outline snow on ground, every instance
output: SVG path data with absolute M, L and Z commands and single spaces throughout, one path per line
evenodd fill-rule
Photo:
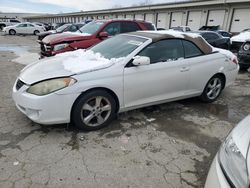
M 25 65 L 27 65 L 35 62 L 38 61 L 40 56 L 36 53 L 24 52 L 26 53 L 24 53 L 18 57 L 12 60 L 14 62 L 19 63 Z

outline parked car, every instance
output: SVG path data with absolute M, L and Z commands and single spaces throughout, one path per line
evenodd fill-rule
M 51 30 L 44 32 L 38 34 L 38 42 L 40 43 L 43 38 L 51 34 L 66 32 L 74 32 L 78 31 L 81 27 L 85 25 L 84 23 L 80 23 L 72 24 L 68 23 L 70 24 L 65 24 L 60 27 L 56 28 L 58 29 L 52 30 Z
M 248 40 L 250 40 L 250 30 L 248 29 L 243 30 L 240 34 L 239 32 L 239 34 L 232 37 L 231 39 L 232 43 L 231 48 L 232 51 L 238 52 L 240 48 L 243 44 L 244 43 Z
M 51 30 L 54 30 L 60 27 L 65 24 L 68 24 L 66 22 L 62 22 L 60 23 L 52 23 L 51 26 Z
M 205 186 L 205 188 L 249 188 L 249 184 L 250 180 L 249 176 L 250 164 L 250 155 L 249 151 L 250 143 L 250 114 L 236 126 L 230 133 L 222 144 L 218 152 L 213 161 L 208 174 Z
M 171 30 L 179 31 L 184 32 L 190 32 L 191 31 L 190 27 L 186 26 L 179 26 L 177 27 L 172 27 Z
M 20 24 L 20 21 L 16 19 L 6 19 L 5 21 L 1 21 L 0 24 L 0 30 L 2 31 L 4 27 L 5 27 L 18 24 L 19 22 Z
M 238 54 L 239 64 L 241 69 L 248 69 L 250 66 L 250 40 L 247 40 L 240 48 Z
M 72 51 L 78 49 L 85 49 L 106 39 L 110 36 L 113 36 L 117 34 L 140 30 L 156 30 L 153 24 L 149 22 L 132 20 L 99 20 L 97 21 L 93 21 L 85 25 L 79 29 L 79 32 L 71 33 L 62 33 L 58 34 L 50 35 L 44 38 L 41 43 L 41 57 L 47 56 L 51 56 L 68 51 Z
M 45 30 L 45 28 L 41 26 L 40 26 L 30 23 L 26 22 L 28 23 L 22 23 L 11 26 L 8 26 L 3 29 L 3 32 L 6 34 L 12 35 L 19 34 L 32 34 L 36 35 L 41 32 L 44 32 Z
M 214 26 L 203 26 L 198 30 L 203 31 L 216 31 L 220 30 L 220 25 L 216 25 Z
M 214 31 L 216 32 L 223 36 L 223 37 L 227 37 L 231 38 L 232 37 L 232 33 L 227 32 L 223 30 L 216 30 L 218 31 Z
M 198 31 L 193 33 L 196 33 L 200 35 L 210 44 L 215 47 L 226 49 L 230 49 L 231 42 L 229 37 L 224 37 L 217 33 L 213 31 Z
M 202 101 L 209 102 L 215 101 L 219 96 L 224 88 L 233 83 L 237 75 L 239 67 L 237 63 L 237 59 L 230 51 L 214 48 L 198 35 L 188 34 L 172 31 L 140 31 L 126 34 L 121 34 L 106 40 L 86 50 L 80 50 L 59 54 L 52 58 L 46 58 L 34 64 L 29 65 L 22 70 L 15 83 L 13 89 L 13 98 L 18 109 L 35 122 L 43 124 L 52 124 L 73 122 L 78 127 L 85 130 L 95 130 L 108 125 L 118 112 L 122 112 L 138 108 L 186 98 L 199 96 Z

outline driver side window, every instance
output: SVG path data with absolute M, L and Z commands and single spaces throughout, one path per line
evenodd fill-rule
M 16 27 L 27 27 L 27 24 L 21 24 Z
M 150 63 L 165 62 L 178 60 L 180 58 L 184 58 L 184 52 L 181 40 L 177 39 L 169 39 L 165 40 L 162 40 L 149 45 L 141 51 L 138 55 L 141 56 L 146 56 L 150 58 Z
M 108 34 L 112 36 L 120 33 L 120 22 L 114 22 L 109 24 L 104 28 L 103 32 L 107 32 Z

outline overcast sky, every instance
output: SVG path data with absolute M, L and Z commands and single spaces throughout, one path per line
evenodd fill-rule
M 3 12 L 28 12 L 37 13 L 35 12 L 42 13 L 54 13 L 69 12 L 93 10 L 97 10 L 111 8 L 118 6 L 129 6 L 143 2 L 147 1 L 145 0 L 124 0 L 126 1 L 118 0 L 0 0 L 1 1 L 0 6 L 0 11 Z M 173 2 L 184 1 L 182 0 L 147 0 L 153 3 L 158 3 Z

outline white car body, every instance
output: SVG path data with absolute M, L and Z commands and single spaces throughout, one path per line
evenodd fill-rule
M 246 32 L 242 32 L 237 35 L 236 35 L 232 37 L 231 36 L 231 41 L 234 42 L 239 42 L 243 43 L 247 41 L 248 40 L 250 40 L 250 31 L 244 31 Z
M 250 167 L 250 156 L 248 152 L 250 143 L 250 115 L 249 115 L 236 126 L 229 135 L 226 139 L 228 139 L 228 137 L 232 137 L 234 143 L 237 148 L 237 152 L 241 153 L 244 158 L 244 162 L 246 166 L 246 172 L 248 181 L 249 183 L 249 178 L 248 174 Z M 233 180 L 231 178 L 230 180 L 229 172 L 221 168 L 225 168 L 221 163 L 220 158 L 218 153 L 215 157 L 209 171 L 205 185 L 205 188 L 223 188 L 240 187 L 235 185 Z M 240 161 L 236 160 L 232 160 L 238 170 L 243 170 L 240 165 Z M 231 171 L 231 175 L 240 181 L 239 178 L 240 174 L 235 171 Z M 233 165 L 232 162 L 228 161 L 228 165 Z M 222 149 L 221 147 L 220 150 Z
M 119 112 L 123 112 L 129 110 L 150 105 L 192 97 L 201 95 L 209 79 L 218 73 L 224 74 L 226 78 L 226 87 L 234 82 L 239 69 L 238 65 L 231 62 L 230 58 L 224 54 L 219 52 L 193 58 L 179 59 L 175 63 L 167 62 L 162 62 L 143 66 L 133 67 L 126 67 L 129 61 L 134 57 L 144 48 L 153 41 L 152 39 L 144 37 L 146 41 L 141 44 L 131 53 L 116 63 L 109 63 L 101 65 L 92 61 L 91 63 L 83 62 L 79 69 L 73 69 L 65 67 L 65 63 L 61 63 L 67 58 L 72 58 L 76 57 L 78 53 L 82 53 L 82 50 L 61 54 L 54 57 L 42 60 L 37 63 L 29 65 L 23 70 L 17 80 L 24 82 L 20 89 L 16 89 L 17 81 L 13 88 L 13 98 L 19 110 L 29 117 L 33 121 L 44 124 L 66 123 L 70 122 L 70 116 L 72 107 L 77 98 L 83 93 L 94 88 L 105 88 L 114 94 L 117 98 L 119 102 Z M 38 96 L 27 92 L 27 89 L 33 84 L 51 78 L 65 77 L 70 76 L 78 81 L 74 85 L 54 92 L 44 96 Z M 76 59 L 67 64 L 74 66 L 74 62 L 76 63 L 80 60 Z M 176 32 L 179 37 L 181 32 Z M 133 36 L 135 35 L 122 34 L 128 36 Z
M 43 32 L 45 31 L 45 28 L 41 26 L 35 25 L 37 24 L 30 23 L 26 22 L 28 23 L 22 23 L 10 26 L 4 27 L 3 31 L 5 34 L 9 34 L 11 30 L 13 30 L 17 33 L 15 34 L 33 34 L 36 32 L 34 31 Z

